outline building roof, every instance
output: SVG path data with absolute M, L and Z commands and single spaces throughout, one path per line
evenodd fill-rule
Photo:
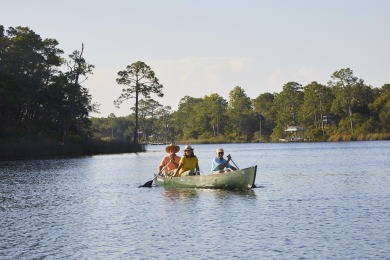
M 302 127 L 298 126 L 288 126 L 287 129 L 283 130 L 286 132 L 300 132 L 306 130 Z

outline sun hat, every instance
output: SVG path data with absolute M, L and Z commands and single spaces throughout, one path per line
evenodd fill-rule
M 185 146 L 185 147 L 184 151 L 189 150 L 195 150 L 189 145 Z
M 216 151 L 217 154 L 220 152 L 224 153 L 224 150 L 222 148 L 218 148 Z
M 165 151 L 168 153 L 170 153 L 170 149 L 172 148 L 174 153 L 175 153 L 179 152 L 180 148 L 179 146 L 172 144 L 168 145 L 165 149 Z

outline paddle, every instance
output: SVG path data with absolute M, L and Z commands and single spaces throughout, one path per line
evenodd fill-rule
M 146 187 L 151 188 L 154 180 L 158 177 L 161 173 L 168 165 L 164 166 L 158 174 L 151 180 L 142 185 L 139 186 L 139 188 L 142 187 Z
M 230 158 L 230 161 L 234 164 L 237 169 L 238 171 L 239 169 L 239 168 L 234 161 Z

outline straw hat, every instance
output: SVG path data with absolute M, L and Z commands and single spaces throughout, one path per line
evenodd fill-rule
M 185 147 L 184 151 L 189 150 L 195 150 L 189 145 L 185 146 Z
M 170 149 L 172 148 L 174 153 L 175 153 L 179 152 L 180 148 L 180 147 L 173 144 L 168 145 L 165 149 L 165 151 L 168 153 L 170 153 Z

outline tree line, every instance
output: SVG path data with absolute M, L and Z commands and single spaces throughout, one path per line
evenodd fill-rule
M 93 102 L 89 90 L 81 85 L 93 72 L 94 66 L 86 61 L 83 56 L 84 48 L 82 43 L 80 50 L 76 50 L 66 57 L 62 56 L 65 52 L 58 47 L 58 41 L 50 38 L 43 39 L 30 28 L 21 26 L 5 28 L 0 24 L 0 158 L 10 158 L 59 155 L 76 155 L 143 150 L 138 146 L 125 146 L 116 144 L 111 147 L 95 138 L 89 114 L 98 111 L 99 105 Z
M 63 51 L 58 48 L 58 41 L 54 39 L 43 39 L 32 30 L 27 27 L 11 27 L 6 31 L 0 25 L 0 118 L 1 122 L 0 131 L 0 139 L 11 139 L 49 137 L 66 144 L 72 138 L 84 138 L 91 135 L 90 121 L 88 117 L 90 112 L 97 111 L 97 105 L 92 103 L 92 98 L 88 90 L 81 85 L 88 75 L 92 73 L 94 66 L 86 62 L 83 56 L 84 45 L 80 50 L 76 50 L 66 58 L 62 57 Z
M 92 122 L 95 128 L 99 129 L 99 137 L 109 139 L 126 139 L 132 137 L 130 129 L 137 129 L 137 135 L 141 142 L 170 142 L 174 141 L 187 142 L 268 142 L 277 141 L 286 137 L 286 128 L 290 126 L 299 126 L 305 129 L 303 138 L 312 141 L 367 140 L 390 139 L 390 84 L 385 84 L 380 88 L 375 88 L 364 83 L 364 80 L 355 76 L 350 68 L 345 68 L 333 73 L 329 82 L 325 85 L 314 81 L 305 86 L 295 82 L 287 82 L 280 93 L 264 93 L 253 99 L 249 98 L 242 87 L 236 86 L 230 91 L 228 101 L 217 93 L 213 93 L 200 98 L 185 96 L 180 100 L 177 110 L 173 111 L 170 106 L 164 106 L 149 96 L 139 101 L 137 113 L 132 113 L 126 117 L 115 117 L 114 113 L 107 118 L 92 118 Z M 139 111 L 140 127 L 135 127 L 135 119 Z M 136 112 L 136 106 L 131 109 Z
M 169 106 L 164 106 L 150 96 L 163 97 L 163 88 L 152 69 L 142 61 L 135 62 L 118 72 L 117 84 L 126 86 L 118 99 L 113 101 L 117 106 L 130 99 L 135 99 L 135 103 L 127 117 L 117 117 L 113 114 L 106 118 L 91 118 L 90 112 L 98 112 L 99 104 L 93 103 L 89 90 L 81 85 L 93 72 L 94 67 L 83 58 L 84 46 L 65 57 L 56 39 L 43 39 L 28 27 L 11 27 L 6 30 L 0 24 L 0 142 L 1 146 L 0 155 L 9 153 L 10 149 L 3 143 L 43 140 L 50 140 L 63 148 L 76 143 L 83 147 L 92 145 L 85 140 L 105 141 L 104 148 L 114 153 L 115 149 L 106 146 L 109 140 L 118 147 L 118 143 L 161 142 L 253 142 L 276 141 L 285 136 L 285 128 L 291 125 L 305 127 L 305 139 L 316 141 L 347 139 L 389 139 L 390 127 L 390 84 L 385 84 L 378 89 L 366 84 L 348 68 L 342 69 L 333 73 L 327 85 L 314 82 L 304 86 L 296 82 L 287 82 L 280 93 L 264 93 L 253 99 L 249 98 L 242 87 L 236 86 L 230 91 L 228 100 L 216 93 L 212 93 L 201 98 L 186 96 L 181 99 L 176 110 Z M 97 148 L 92 148 L 89 153 L 96 153 Z

